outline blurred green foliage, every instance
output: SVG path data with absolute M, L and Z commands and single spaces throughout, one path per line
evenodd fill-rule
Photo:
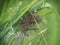
M 60 39 L 58 38 L 60 38 L 59 33 L 60 35 L 59 31 L 60 33 L 60 9 L 59 11 L 60 8 L 59 3 L 60 5 L 59 1 L 60 2 L 59 0 L 0 0 L 0 45 L 60 45 L 59 41 L 60 43 Z M 21 29 L 22 31 L 21 26 L 19 23 L 19 19 L 24 20 L 24 16 L 25 18 L 27 16 L 29 11 L 31 11 L 33 14 L 33 12 L 37 12 L 38 14 L 42 19 L 42 23 L 38 24 L 36 20 L 34 19 L 36 23 L 36 25 L 33 25 L 38 28 L 38 32 L 34 32 L 33 30 L 28 31 L 27 34 L 29 34 L 29 36 L 25 36 L 22 34 L 21 33 Z

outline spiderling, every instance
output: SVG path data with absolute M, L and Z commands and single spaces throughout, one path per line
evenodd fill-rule
M 25 34 L 23 35 L 25 35 L 27 31 L 28 31 L 30 27 L 32 27 L 36 24 L 35 21 L 36 19 L 37 23 L 43 22 L 42 21 L 42 20 L 40 16 L 35 12 L 29 15 L 27 15 L 25 19 L 20 21 L 20 23 L 22 27 L 22 28 L 21 32 Z M 33 18 L 34 16 L 35 20 Z M 33 17 L 32 18 L 32 16 L 33 16 Z

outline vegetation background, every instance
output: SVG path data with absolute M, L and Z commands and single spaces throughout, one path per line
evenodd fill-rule
M 59 7 L 60 3 L 60 0 L 0 0 L 0 45 L 60 45 L 60 5 Z M 21 35 L 21 29 L 22 31 L 21 26 L 22 25 L 20 25 L 18 20 L 20 20 L 18 19 L 25 20 L 21 18 L 27 17 L 25 16 L 29 14 L 27 12 L 31 11 L 31 13 L 36 12 L 36 10 L 38 14 L 42 19 L 43 23 L 38 24 L 35 20 L 36 24 L 37 25 L 33 25 L 38 28 L 38 32 L 37 33 L 32 30 L 27 32 L 29 35 L 30 36 L 27 36 Z

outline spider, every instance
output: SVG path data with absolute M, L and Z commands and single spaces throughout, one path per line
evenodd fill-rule
M 31 27 L 32 27 L 36 24 L 35 21 L 36 19 L 37 23 L 41 23 L 42 21 L 41 17 L 35 12 L 29 15 L 27 15 L 25 19 L 20 21 L 20 23 L 22 27 L 22 28 L 21 32 L 25 34 L 23 35 L 26 35 L 26 33 L 30 28 Z M 32 28 L 32 29 L 36 31 L 37 28 Z M 34 16 L 35 20 L 33 18 Z M 33 16 L 33 17 L 32 18 L 32 16 Z

